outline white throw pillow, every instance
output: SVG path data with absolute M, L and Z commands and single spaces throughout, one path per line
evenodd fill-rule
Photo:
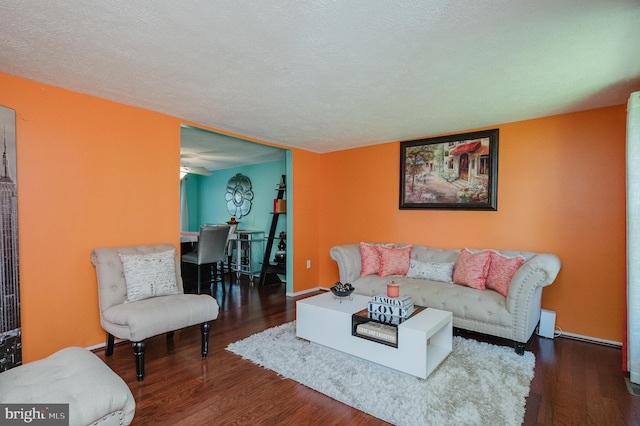
M 132 302 L 156 296 L 175 294 L 181 293 L 177 287 L 175 267 L 175 259 L 176 253 L 175 248 L 167 251 L 140 255 L 129 255 L 121 254 L 119 255 L 123 264 L 123 268 L 127 287 L 127 298 L 126 302 Z
M 453 271 L 455 263 L 424 262 L 413 259 L 411 259 L 409 268 L 407 274 L 407 278 L 423 279 L 442 282 L 452 282 Z

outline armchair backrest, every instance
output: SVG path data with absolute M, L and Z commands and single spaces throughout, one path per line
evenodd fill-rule
M 176 248 L 171 244 L 160 244 L 156 245 L 149 245 L 103 248 L 97 248 L 92 251 L 91 258 L 93 264 L 96 268 L 100 313 L 114 305 L 122 304 L 127 298 L 127 287 L 124 274 L 123 264 L 119 254 L 132 255 L 142 255 L 146 254 L 164 252 Z M 179 259 L 176 253 L 175 260 L 176 283 L 180 292 L 184 292 Z

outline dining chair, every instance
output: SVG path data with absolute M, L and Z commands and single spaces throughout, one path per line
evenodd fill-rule
M 227 268 L 230 278 L 230 285 L 233 278 L 233 272 L 231 267 L 234 250 L 234 246 L 236 245 L 236 239 L 234 238 L 238 225 L 237 223 L 233 224 L 230 224 L 229 235 L 227 246 L 225 253 L 227 261 Z
M 210 322 L 218 317 L 219 305 L 215 299 L 206 295 L 184 294 L 180 265 L 175 247 L 171 244 L 148 245 L 102 248 L 96 248 L 92 251 L 91 260 L 96 269 L 100 318 L 100 324 L 107 333 L 105 356 L 112 356 L 115 337 L 133 342 L 133 351 L 135 356 L 137 381 L 142 381 L 144 376 L 145 339 L 161 334 L 166 333 L 169 340 L 173 337 L 174 331 L 200 324 L 201 332 L 201 350 L 203 359 L 208 355 L 208 340 L 210 329 Z
M 238 227 L 238 223 L 228 223 L 226 224 L 205 224 L 205 226 L 229 226 L 229 236 L 226 251 L 225 249 L 225 254 L 227 261 L 227 267 L 226 269 L 230 275 L 231 280 L 233 272 L 231 267 L 234 247 L 236 244 L 236 240 L 234 236 Z
M 231 262 L 233 253 L 234 245 L 236 244 L 234 236 L 238 227 L 238 223 L 216 224 L 210 224 L 208 223 L 203 226 L 229 226 L 229 237 L 227 247 L 225 253 L 228 258 L 227 260 L 228 264 L 228 270 L 231 274 Z
M 223 293 L 226 292 L 224 284 L 224 262 L 229 259 L 226 254 L 227 245 L 229 240 L 230 225 L 216 225 L 214 226 L 206 225 L 200 227 L 197 249 L 181 256 L 182 263 L 193 264 L 197 266 L 197 294 L 202 294 L 202 267 L 209 267 L 209 287 L 212 287 L 215 282 L 221 282 Z

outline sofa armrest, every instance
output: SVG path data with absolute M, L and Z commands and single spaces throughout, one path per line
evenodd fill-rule
M 340 281 L 343 283 L 353 283 L 358 277 L 359 279 L 362 269 L 362 262 L 359 244 L 351 244 L 349 245 L 335 246 L 330 249 L 330 256 L 335 262 L 336 260 L 339 269 Z
M 534 256 L 523 264 L 514 275 L 510 284 L 507 299 L 507 309 L 511 312 L 516 299 L 520 299 L 523 295 L 531 292 L 537 287 L 544 287 L 550 285 L 556 278 L 560 270 L 561 264 L 560 260 L 556 255 L 543 253 Z
M 561 267 L 560 259 L 556 255 L 544 253 L 535 255 L 523 264 L 515 274 L 510 284 L 506 302 L 506 309 L 514 315 L 514 340 L 526 343 L 538 321 L 540 313 L 542 288 L 551 284 L 557 276 Z

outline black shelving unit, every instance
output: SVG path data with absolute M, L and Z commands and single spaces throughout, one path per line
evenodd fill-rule
M 273 285 L 283 283 L 279 276 L 280 275 L 286 275 L 286 265 L 275 264 L 271 262 L 271 255 L 274 242 L 276 238 L 275 234 L 277 229 L 278 221 L 281 216 L 286 214 L 286 212 L 277 212 L 274 210 L 270 230 L 266 240 L 263 263 L 260 275 L 259 286 Z M 282 179 L 280 184 L 277 189 L 277 199 L 283 200 L 286 192 L 286 176 L 282 174 Z

